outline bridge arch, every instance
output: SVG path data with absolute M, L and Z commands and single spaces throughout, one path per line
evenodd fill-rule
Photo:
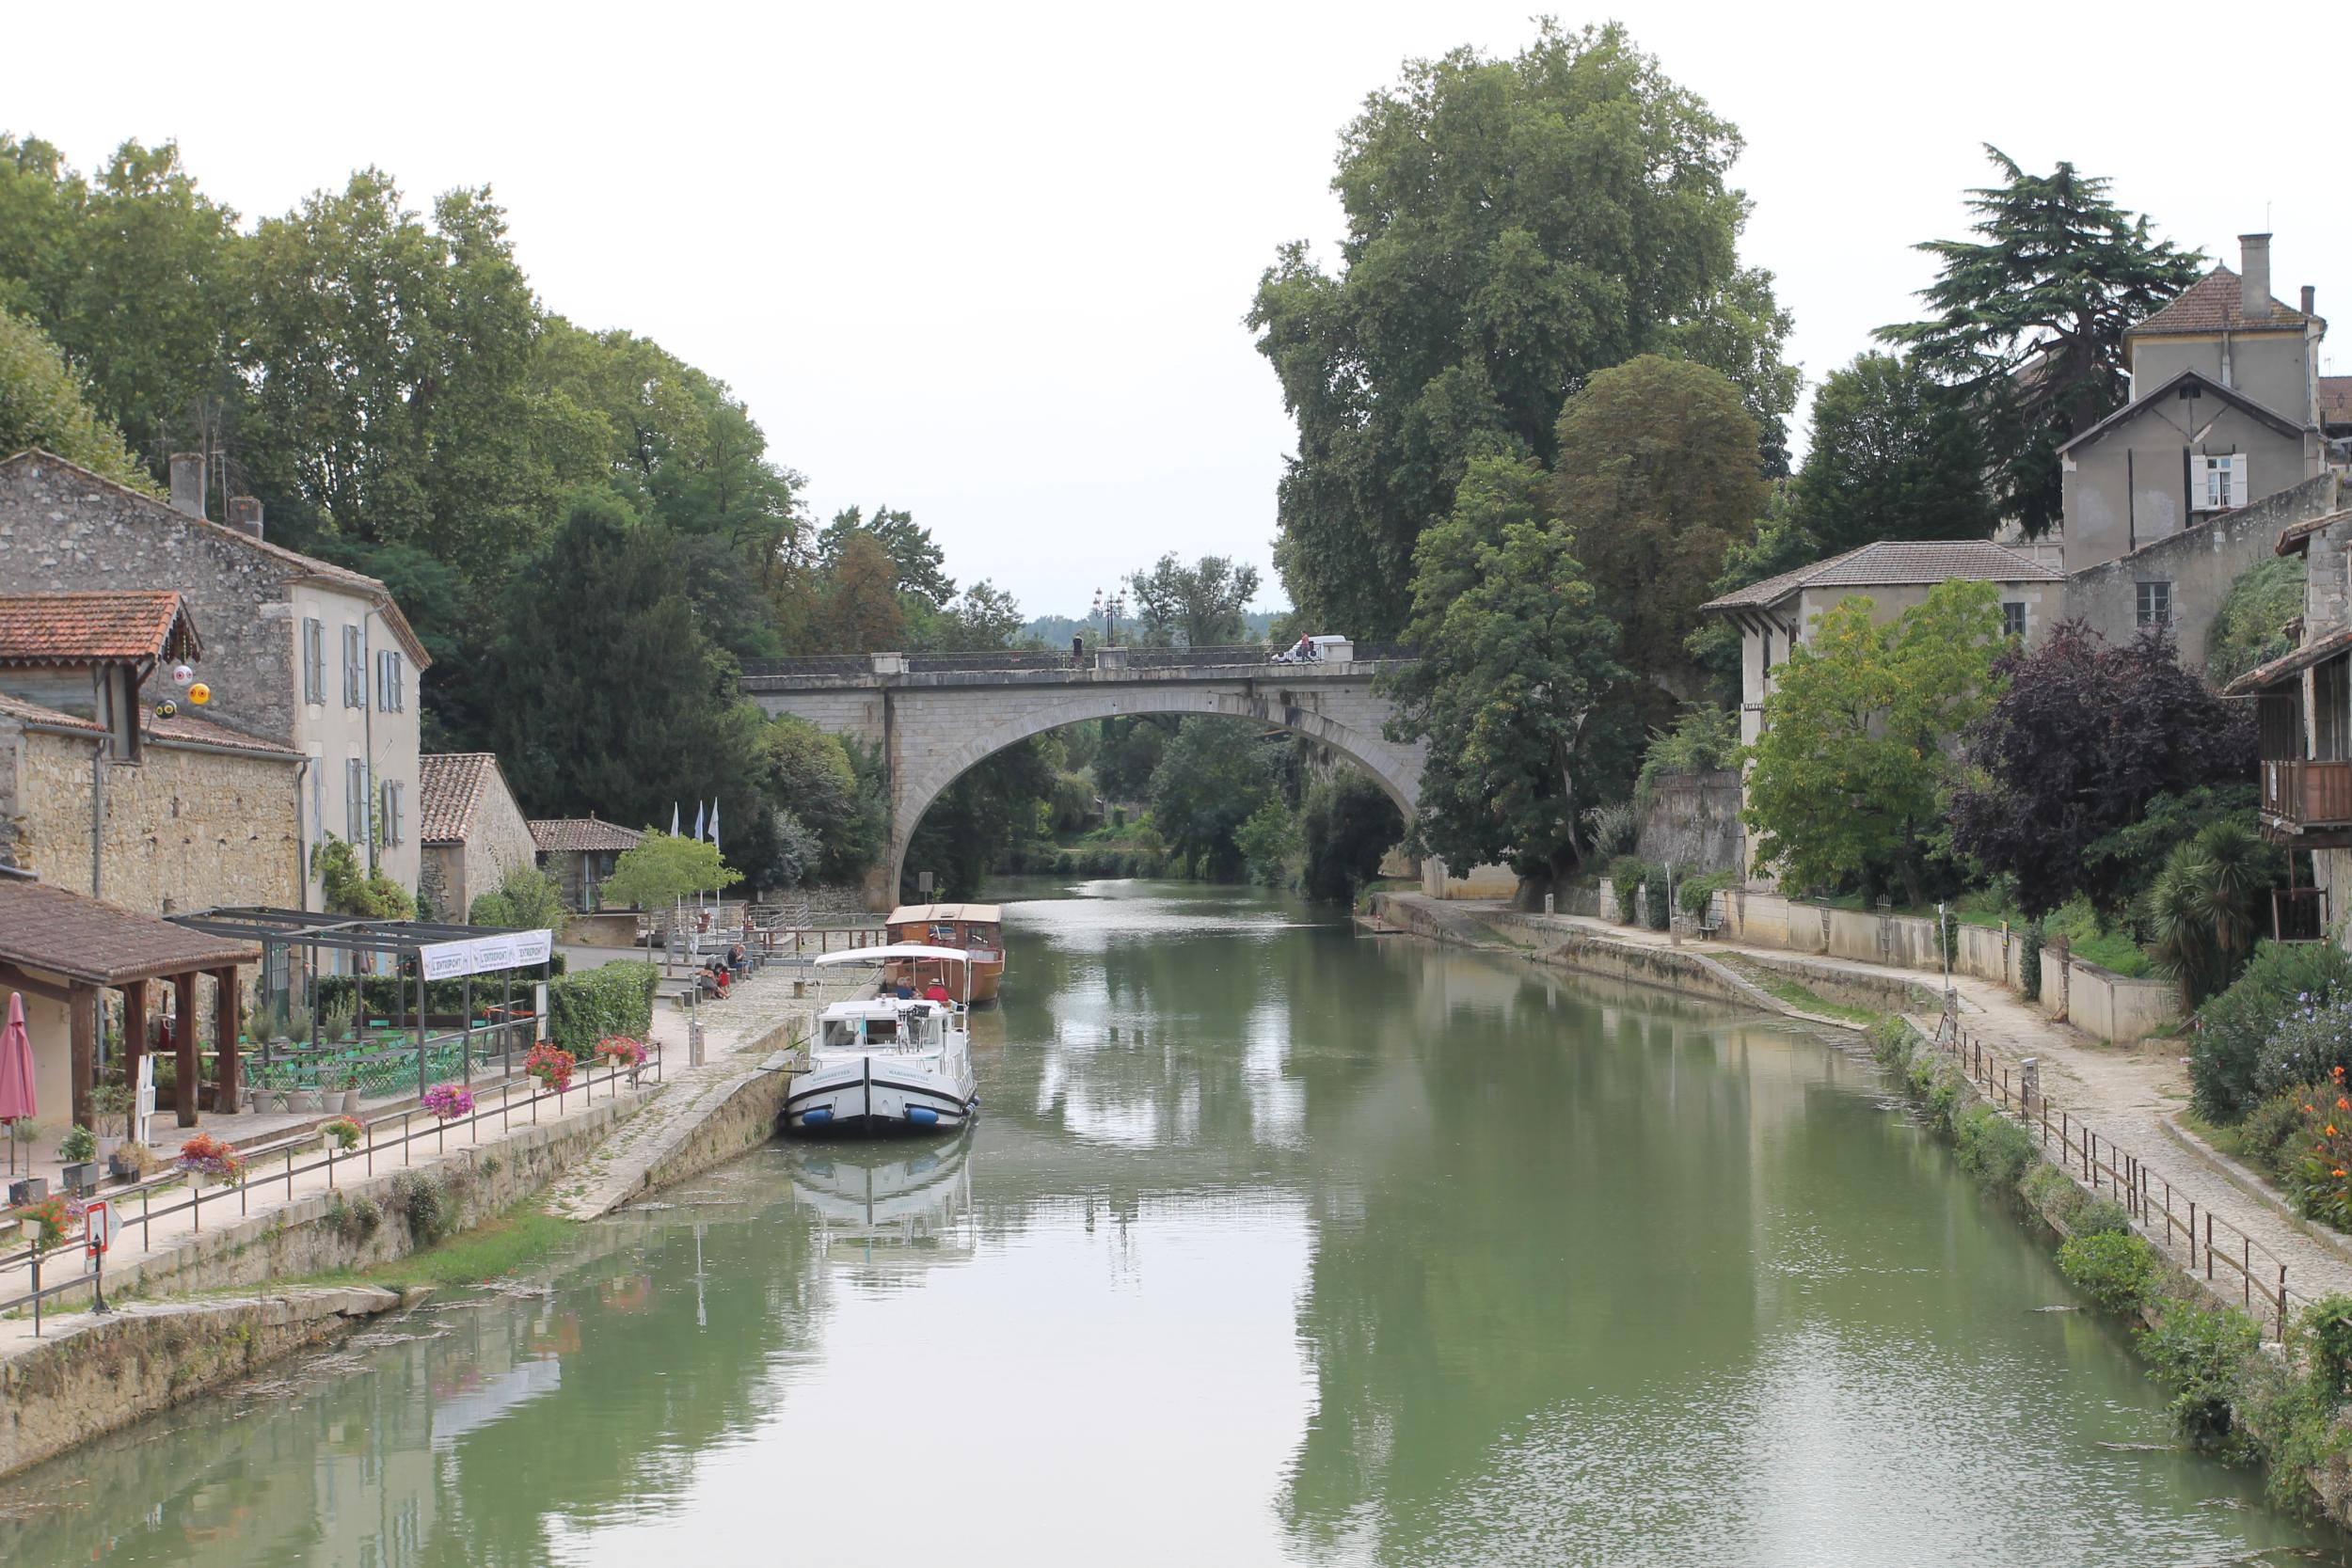
M 1420 745 L 1392 742 L 1356 713 L 1340 716 L 1325 710 L 1321 693 L 1263 690 L 1255 683 L 1210 685 L 1169 682 L 1070 689 L 1045 700 L 991 712 L 968 710 L 939 716 L 957 732 L 954 745 L 925 745 L 915 726 L 923 721 L 919 705 L 910 704 L 894 717 L 891 767 L 891 836 L 884 908 L 898 896 L 914 832 L 937 798 L 973 767 L 1025 738 L 1071 725 L 1107 718 L 1204 715 L 1241 719 L 1311 736 L 1357 762 L 1391 800 L 1409 824 L 1414 815 L 1424 756 Z

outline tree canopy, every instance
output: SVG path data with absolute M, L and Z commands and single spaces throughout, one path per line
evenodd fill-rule
M 1811 559 L 1820 559 L 1880 540 L 1981 539 L 1990 537 L 1998 520 L 1984 478 L 1988 461 L 1977 429 L 1959 395 L 1928 374 L 1915 358 L 1870 352 L 1827 376 L 1814 397 L 1806 460 L 1791 485 L 1794 515 Z
M 2068 621 L 2055 628 L 2038 649 L 2009 649 L 1994 669 L 2003 694 L 1968 731 L 1964 747 L 1972 776 L 1954 791 L 1950 810 L 1953 846 L 1994 874 L 2014 878 L 2018 908 L 2037 918 L 2081 894 L 2107 917 L 2120 913 L 2136 888 L 2131 865 L 2092 852 L 2101 840 L 2137 822 L 2154 799 L 2214 785 L 2245 786 L 2255 773 L 2254 725 L 2245 705 L 2226 702 L 2178 662 L 2169 635 L 2151 630 L 2120 646 L 2109 646 L 2085 624 Z
M 1204 556 L 1187 566 L 1172 552 L 1163 555 L 1150 570 L 1131 575 L 1126 580 L 1136 624 L 1145 643 L 1196 647 L 1235 643 L 1245 640 L 1245 611 L 1260 584 L 1256 566 L 1219 556 Z
M 128 451 L 122 434 L 90 407 L 81 382 L 57 348 L 34 323 L 0 308 L 0 458 L 37 446 L 124 484 L 154 493 L 156 486 Z
M 1737 131 L 1671 79 L 1615 25 L 1570 33 L 1546 22 L 1529 48 L 1506 60 L 1465 49 L 1406 65 L 1400 84 L 1375 92 L 1344 133 L 1334 183 L 1348 226 L 1336 274 L 1316 265 L 1303 242 L 1284 246 L 1262 278 L 1248 317 L 1297 424 L 1297 450 L 1279 485 L 1277 563 L 1301 614 L 1363 640 L 1392 637 L 1412 614 L 1413 550 L 1423 530 L 1449 513 L 1468 464 L 1484 452 L 1551 462 L 1562 403 L 1595 372 L 1646 352 L 1692 357 L 1733 378 L 1758 427 L 1772 432 L 1793 405 L 1796 375 L 1779 357 L 1790 319 L 1773 301 L 1769 274 L 1740 266 L 1736 246 L 1748 204 L 1726 178 L 1741 144 Z
M 1619 655 L 1627 665 L 1682 697 L 1694 691 L 1698 673 L 1683 644 L 1730 547 L 1751 535 L 1767 492 L 1757 461 L 1757 426 L 1740 404 L 1738 388 L 1719 372 L 1689 362 L 1646 354 L 1599 372 L 1567 401 L 1558 420 L 1559 462 L 1551 482 L 1551 499 L 1603 609 L 1620 626 Z
M 742 874 L 723 863 L 719 847 L 704 840 L 649 830 L 636 846 L 621 853 L 612 875 L 601 886 L 601 900 L 606 907 L 665 910 L 678 899 L 701 893 L 718 892 L 741 880 Z
M 1750 767 L 1744 820 L 1755 832 L 1755 858 L 1795 892 L 1859 887 L 1867 894 L 1899 884 L 1914 904 L 1922 899 L 1925 866 L 1952 768 L 1951 748 L 2001 689 L 1995 657 L 2005 645 L 1997 591 L 1993 584 L 1954 579 L 1935 586 L 1921 603 L 1883 623 L 1870 598 L 1849 596 L 1820 617 L 1778 669 L 1765 701 L 1763 732 L 1744 755 Z
M 2127 214 L 2109 198 L 2110 180 L 2085 175 L 2064 161 L 2046 175 L 2031 174 L 1997 148 L 1986 146 L 2003 182 L 1968 192 L 1975 239 L 1931 240 L 1916 246 L 1940 262 L 1938 278 L 1920 293 L 1932 313 L 1925 320 L 1882 327 L 1881 340 L 1906 347 L 1920 365 L 1961 393 L 1975 418 L 1992 471 L 1994 510 L 2037 535 L 2058 523 L 2062 511 L 2058 447 L 2126 403 L 2130 387 L 2122 335 L 2197 279 L 2202 258 L 2153 237 L 2146 215 Z
M 1471 461 L 1450 516 L 1423 534 L 1416 552 L 1412 618 L 1406 632 L 1421 657 L 1388 679 L 1398 708 L 1393 736 L 1429 742 L 1415 832 L 1422 846 L 1457 867 L 1505 862 L 1526 872 L 1558 873 L 1571 868 L 1581 855 L 1575 829 L 1583 802 L 1581 780 L 1590 757 L 1590 721 L 1610 687 L 1629 677 L 1616 657 L 1617 633 L 1575 555 L 1566 525 L 1545 513 L 1542 472 L 1534 464 L 1486 456 Z

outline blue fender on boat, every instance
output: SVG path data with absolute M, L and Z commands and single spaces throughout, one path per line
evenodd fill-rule
M 937 1110 L 929 1107 L 917 1106 L 908 1106 L 905 1112 L 908 1120 L 917 1125 L 927 1126 L 935 1125 L 939 1119 Z
M 802 1120 L 803 1125 L 822 1125 L 830 1122 L 833 1118 L 833 1111 L 828 1107 L 820 1107 L 810 1108 L 803 1114 Z

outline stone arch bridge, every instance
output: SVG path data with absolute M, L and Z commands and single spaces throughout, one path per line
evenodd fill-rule
M 1383 733 L 1392 705 L 1372 689 L 1375 676 L 1405 657 L 1397 650 L 1359 649 L 1352 660 L 1296 665 L 1266 663 L 1263 648 L 1233 648 L 1097 650 L 1077 665 L 1062 654 L 870 655 L 769 660 L 746 665 L 740 689 L 771 715 L 790 714 L 882 750 L 889 778 L 890 831 L 887 864 L 867 886 L 868 901 L 884 910 L 896 902 L 910 838 L 928 808 L 962 773 L 990 755 L 1031 736 L 1089 720 L 1144 715 L 1214 714 L 1250 720 L 1311 736 L 1360 764 L 1410 820 L 1426 755 L 1422 744 L 1392 742 Z

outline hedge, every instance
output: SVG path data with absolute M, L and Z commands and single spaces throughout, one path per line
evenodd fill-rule
M 642 1038 L 650 1034 L 653 998 L 659 982 L 659 969 L 651 962 L 621 961 L 557 978 L 549 986 L 548 1035 L 553 1043 L 584 1061 L 592 1057 L 596 1042 L 608 1036 L 620 1035 Z
M 316 982 L 316 1006 L 322 1013 L 350 1000 L 356 986 L 364 1005 L 363 1023 L 369 1019 L 389 1019 L 405 1013 L 413 1017 L 416 1005 L 415 978 L 388 975 L 321 975 Z M 472 975 L 471 995 L 477 1008 L 496 1002 L 502 992 L 502 974 L 512 974 L 515 994 L 527 1003 L 540 974 L 537 964 L 511 971 Z M 463 978 L 428 982 L 425 989 L 427 1012 L 453 1016 L 464 1007 L 468 984 Z M 555 952 L 550 958 L 550 977 L 564 976 L 566 968 L 564 955 Z

